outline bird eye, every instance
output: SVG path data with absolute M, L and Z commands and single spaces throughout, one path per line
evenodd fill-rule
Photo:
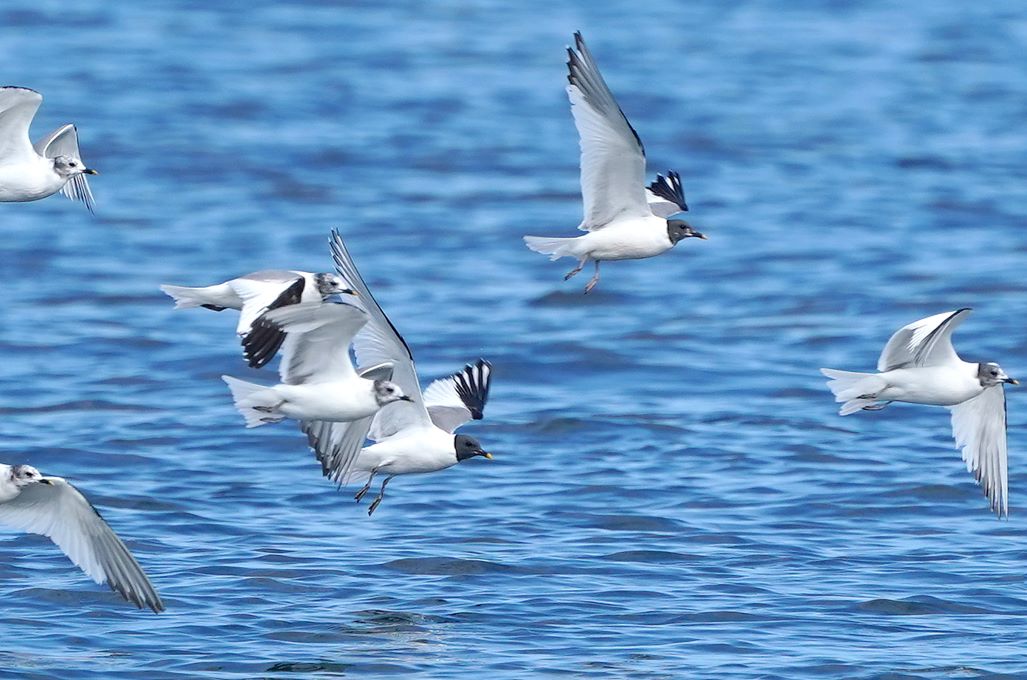
M 992 370 L 991 373 L 992 376 L 997 376 L 998 374 L 996 370 Z
M 69 165 L 71 167 L 75 167 L 76 165 L 76 163 L 74 162 L 70 162 Z

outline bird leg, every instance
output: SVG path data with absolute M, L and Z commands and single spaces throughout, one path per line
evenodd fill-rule
M 580 260 L 577 266 L 565 275 L 564 280 L 568 280 L 578 273 L 582 270 L 587 260 Z
M 365 485 L 355 494 L 355 499 L 358 503 L 362 498 L 369 490 L 374 476 L 378 468 L 373 468 L 370 472 L 368 479 Z
M 251 407 L 256 411 L 270 414 L 275 412 L 285 403 L 285 399 L 272 406 L 262 405 L 258 405 Z
M 893 402 L 891 401 L 881 403 L 864 406 L 862 410 L 874 411 L 878 411 L 883 409 Z
M 385 490 L 386 486 L 393 476 L 391 476 L 386 478 L 383 482 L 379 493 L 370 506 L 368 511 L 368 515 L 371 516 L 372 514 L 384 498 Z
M 586 286 L 584 292 L 586 295 L 596 286 L 599 281 L 600 276 L 599 265 L 600 264 L 598 260 L 595 260 L 595 274 Z

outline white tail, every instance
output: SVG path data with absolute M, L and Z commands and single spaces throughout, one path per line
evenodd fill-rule
M 575 256 L 570 250 L 572 244 L 577 238 L 560 238 L 529 236 L 524 236 L 523 239 L 528 248 L 535 252 L 550 255 L 550 260 L 555 260 L 565 256 Z
M 877 394 L 888 386 L 886 381 L 876 374 L 853 372 L 822 368 L 821 373 L 830 379 L 827 384 L 836 398 L 836 402 L 844 403 L 839 411 L 839 415 L 848 415 L 877 405 L 882 401 L 876 398 Z
M 209 304 L 217 306 L 218 300 L 211 297 L 208 293 L 208 289 L 202 287 L 198 288 L 169 285 L 161 285 L 160 289 L 175 300 L 175 309 L 194 308 Z
M 223 374 L 222 378 L 231 391 L 235 406 L 246 421 L 247 428 L 258 427 L 269 423 L 278 422 L 285 418 L 275 410 L 283 403 L 282 398 L 275 392 L 273 387 L 268 387 L 240 380 Z

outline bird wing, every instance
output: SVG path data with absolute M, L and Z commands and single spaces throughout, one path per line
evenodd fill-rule
M 922 319 L 905 326 L 892 335 L 880 356 L 877 367 L 878 371 L 883 372 L 900 368 L 946 365 L 960 361 L 951 343 L 951 336 L 954 329 L 959 326 L 971 312 L 971 308 L 963 308 L 950 312 L 946 312 Z
M 993 512 L 1000 516 L 1008 516 L 1008 490 L 1006 420 L 1006 404 L 1003 386 L 999 384 L 985 389 L 980 395 L 950 408 L 953 433 L 957 448 L 961 449 L 963 459 L 969 472 L 973 473 L 989 501 Z
M 653 214 L 666 218 L 678 212 L 687 212 L 688 208 L 679 174 L 671 169 L 666 177 L 658 173 L 654 181 L 646 188 L 646 198 Z
M 125 545 L 82 494 L 64 479 L 56 477 L 45 477 L 45 482 L 26 485 L 15 499 L 0 505 L 0 523 L 28 532 L 47 536 L 78 566 L 98 584 L 106 583 L 124 598 L 140 608 L 146 606 L 158 613 L 164 610 L 164 606 L 154 587 Z
M 491 364 L 483 359 L 479 359 L 474 365 L 468 364 L 462 370 L 447 378 L 433 381 L 424 392 L 424 401 L 433 423 L 442 430 L 452 433 L 459 427 L 472 419 L 479 420 L 483 418 L 483 411 L 488 398 L 492 369 Z
M 42 101 L 42 95 L 33 90 L 19 87 L 0 87 L 0 164 L 16 163 L 36 156 L 29 137 L 29 127 Z
M 387 364 L 392 364 L 393 380 L 411 400 L 394 402 L 386 405 L 378 411 L 371 426 L 369 437 L 377 441 L 408 428 L 421 426 L 428 427 L 432 424 L 424 403 L 412 354 L 407 344 L 374 298 L 353 262 L 341 236 L 337 230 L 333 230 L 330 243 L 337 272 L 354 287 L 370 318 L 369 323 L 355 336 L 353 344 L 358 366 L 365 368 Z
M 228 284 L 243 301 L 236 333 L 241 336 L 248 334 L 255 319 L 269 309 L 299 303 L 307 282 L 305 276 L 294 272 L 282 272 L 275 270 L 259 272 L 232 280 Z M 254 278 L 263 274 L 267 278 Z
M 571 104 L 571 110 L 580 139 L 581 156 L 580 160 L 584 218 L 579 228 L 585 232 L 601 228 L 618 218 L 651 216 L 644 189 L 645 173 L 645 155 L 642 143 L 612 95 L 579 31 L 575 36 L 577 50 L 568 48 L 568 94 Z
M 52 132 L 35 143 L 34 148 L 37 154 L 46 158 L 54 158 L 58 156 L 65 156 L 75 160 L 84 167 L 79 148 L 77 136 L 77 128 L 72 124 L 65 124 Z M 63 185 L 61 192 L 69 199 L 83 202 L 92 213 L 95 203 L 86 176 L 78 173 Z
M 313 382 L 340 381 L 357 377 L 349 355 L 349 348 L 354 336 L 368 321 L 368 314 L 359 307 L 343 302 L 331 302 L 319 304 L 295 304 L 268 310 L 254 321 L 251 331 L 243 339 L 244 355 L 252 364 L 267 354 L 269 343 L 274 346 L 279 336 L 284 335 L 284 353 L 278 370 L 284 384 L 299 384 Z
M 321 463 L 323 475 L 340 486 L 347 484 L 352 476 L 352 464 L 357 458 L 366 441 L 375 415 L 347 422 L 323 421 L 301 421 L 300 428 L 308 437 L 309 446 L 314 450 L 317 460 Z M 361 377 L 371 380 L 392 380 L 392 364 L 384 364 L 362 371 Z

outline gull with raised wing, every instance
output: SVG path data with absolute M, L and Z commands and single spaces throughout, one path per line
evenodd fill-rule
M 589 233 L 579 237 L 565 238 L 525 236 L 524 241 L 531 250 L 549 255 L 551 260 L 572 256 L 579 262 L 565 277 L 565 281 L 576 274 L 590 261 L 595 262 L 595 274 L 584 289 L 587 294 L 599 282 L 599 265 L 600 261 L 649 258 L 664 253 L 687 237 L 706 238 L 685 220 L 683 214 L 687 209 L 677 172 L 666 178 L 659 176 L 647 192 L 645 185 L 646 162 L 643 143 L 614 99 L 580 33 L 575 33 L 576 50 L 568 47 L 568 91 L 572 113 L 580 139 L 581 155 L 580 162 L 584 217 L 578 229 Z M 669 190 L 664 194 L 657 193 L 663 186 Z M 678 208 L 665 211 L 667 204 Z
M 285 333 L 283 356 L 279 369 L 281 383 L 270 387 L 247 382 L 228 376 L 221 376 L 230 388 L 236 406 L 250 428 L 291 418 L 301 421 L 306 431 L 309 421 L 350 421 L 370 416 L 389 403 L 411 400 L 399 386 L 387 380 L 361 377 L 355 372 L 348 352 L 353 336 L 367 323 L 368 315 L 362 309 L 348 303 L 338 302 L 318 305 L 291 305 L 265 312 L 254 324 L 253 328 L 243 341 L 247 358 L 266 351 L 266 345 L 277 341 L 278 334 Z
M 407 344 L 371 294 L 355 266 L 339 233 L 333 230 L 331 245 L 338 272 L 357 289 L 359 299 L 367 309 L 370 320 L 356 336 L 353 343 L 358 365 L 371 372 L 387 372 L 410 399 L 387 406 L 373 416 L 308 434 L 326 476 L 341 485 L 366 477 L 366 483 L 356 494 L 357 502 L 368 492 L 375 475 L 385 475 L 379 492 L 369 507 L 368 514 L 372 514 L 382 501 L 387 483 L 397 475 L 434 472 L 478 456 L 493 458 L 474 437 L 455 433 L 456 429 L 469 420 L 482 418 L 490 387 L 491 365 L 482 359 L 448 378 L 433 382 L 422 395 L 412 354 Z M 374 445 L 363 447 L 367 438 L 374 441 Z
M 1004 384 L 1019 384 L 995 362 L 964 362 L 957 354 L 951 342 L 952 331 L 971 313 L 969 307 L 925 318 L 903 327 L 891 337 L 879 358 L 876 373 L 860 373 L 821 368 L 821 372 L 830 379 L 828 386 L 842 405 L 839 413 L 844 416 L 863 410 L 880 410 L 893 401 L 944 406 L 950 409 L 953 434 L 968 471 L 973 474 L 989 500 L 992 510 L 1001 517 L 1008 514 L 1008 487 L 1005 396 Z
M 98 584 L 107 583 L 111 589 L 139 608 L 148 607 L 156 613 L 164 612 L 164 604 L 144 572 L 124 544 L 85 497 L 62 477 L 44 477 L 33 467 L 26 465 L 0 465 L 0 525 L 48 537 L 79 567 Z
M 42 101 L 42 95 L 27 87 L 0 87 L 0 202 L 21 202 L 42 199 L 59 191 L 72 200 L 81 201 L 92 213 L 94 206 L 94 200 L 85 176 L 98 174 L 96 170 L 86 167 L 79 151 L 76 127 L 72 124 L 64 124 L 32 145 L 29 136 L 29 127 Z
M 335 295 L 355 293 L 342 278 L 333 273 L 317 273 L 289 270 L 262 270 L 221 283 L 204 287 L 187 287 L 172 285 L 161 285 L 160 289 L 174 300 L 176 309 L 203 307 L 218 312 L 228 309 L 241 310 L 236 331 L 243 338 L 250 330 L 255 320 L 266 311 L 297 304 L 320 304 Z M 247 356 L 248 364 L 254 368 L 263 367 L 275 356 L 285 338 L 284 331 L 270 336 L 266 336 L 261 346 L 261 352 Z

